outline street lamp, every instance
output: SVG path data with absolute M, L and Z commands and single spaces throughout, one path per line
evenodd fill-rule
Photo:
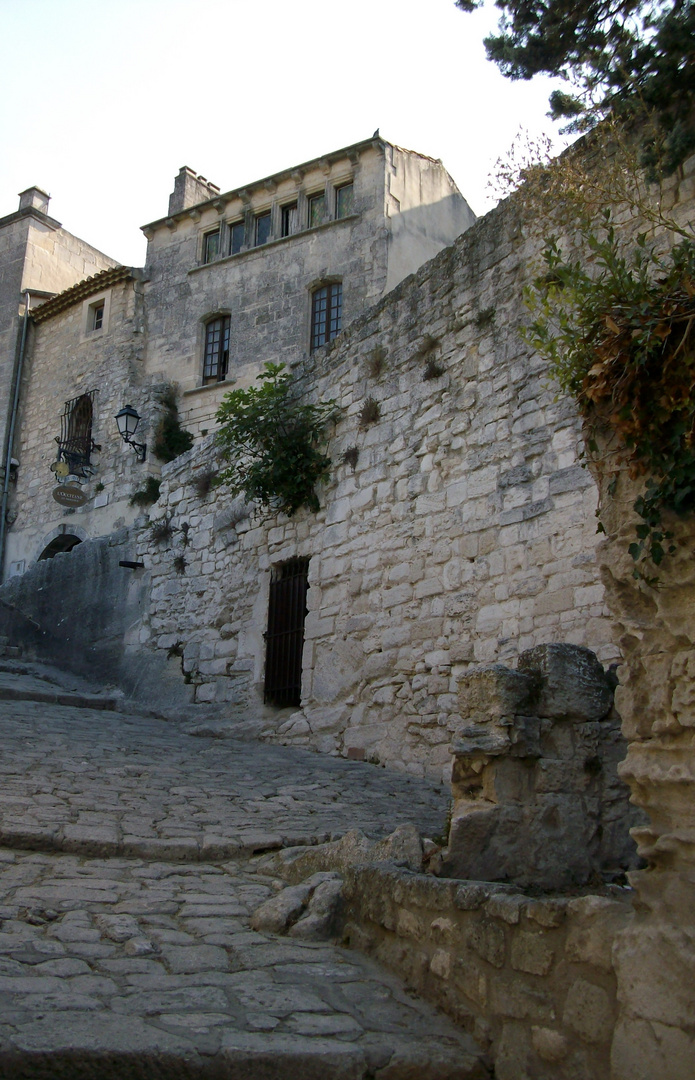
M 134 442 L 133 438 L 141 418 L 135 409 L 131 405 L 126 405 L 115 417 L 118 427 L 119 432 L 126 443 L 132 447 L 139 462 L 144 462 L 146 454 L 146 444 Z

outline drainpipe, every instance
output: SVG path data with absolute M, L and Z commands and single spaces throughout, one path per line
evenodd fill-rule
M 14 439 L 18 409 L 23 365 L 26 347 L 27 334 L 30 315 L 29 311 L 30 295 L 28 290 L 25 290 L 25 308 L 19 354 L 15 373 L 13 397 L 9 431 L 7 436 L 2 499 L 0 506 L 0 582 L 4 581 L 4 562 L 6 538 L 6 517 Z

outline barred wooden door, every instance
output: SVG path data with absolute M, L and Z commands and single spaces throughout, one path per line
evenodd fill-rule
M 301 694 L 302 656 L 304 640 L 304 624 L 306 612 L 307 581 L 309 558 L 293 559 L 272 571 L 269 596 L 268 629 L 266 635 L 266 660 L 264 694 L 264 701 L 281 707 L 299 706 Z

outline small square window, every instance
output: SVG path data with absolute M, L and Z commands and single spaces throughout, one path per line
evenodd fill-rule
M 105 306 L 103 302 L 96 305 L 91 308 L 91 330 L 94 331 L 103 329 Z
M 261 246 L 269 241 L 271 233 L 271 213 L 269 211 L 256 215 L 254 226 L 254 242 L 255 246 Z
M 281 208 L 282 221 L 281 222 L 281 233 L 282 237 L 286 237 L 292 235 L 297 232 L 299 227 L 298 210 L 298 204 L 295 202 L 290 204 L 286 205 Z
M 349 183 L 341 186 L 335 191 L 336 207 L 335 217 L 338 219 L 346 217 L 353 213 L 353 184 Z
M 243 220 L 230 224 L 229 228 L 230 232 L 229 243 L 229 254 L 233 255 L 240 252 L 245 240 L 245 224 Z
M 220 248 L 220 231 L 219 228 L 204 235 L 203 254 L 203 262 L 208 263 L 214 260 L 218 257 Z
M 323 223 L 325 219 L 326 202 L 325 193 L 318 193 L 309 197 L 308 202 L 308 225 L 310 229 Z

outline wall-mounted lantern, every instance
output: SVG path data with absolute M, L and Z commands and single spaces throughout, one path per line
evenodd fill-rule
M 133 438 L 141 418 L 135 409 L 131 406 L 127 405 L 117 413 L 115 418 L 117 423 L 119 432 L 126 443 L 132 447 L 135 452 L 138 461 L 144 462 L 146 455 L 146 444 L 136 443 Z

